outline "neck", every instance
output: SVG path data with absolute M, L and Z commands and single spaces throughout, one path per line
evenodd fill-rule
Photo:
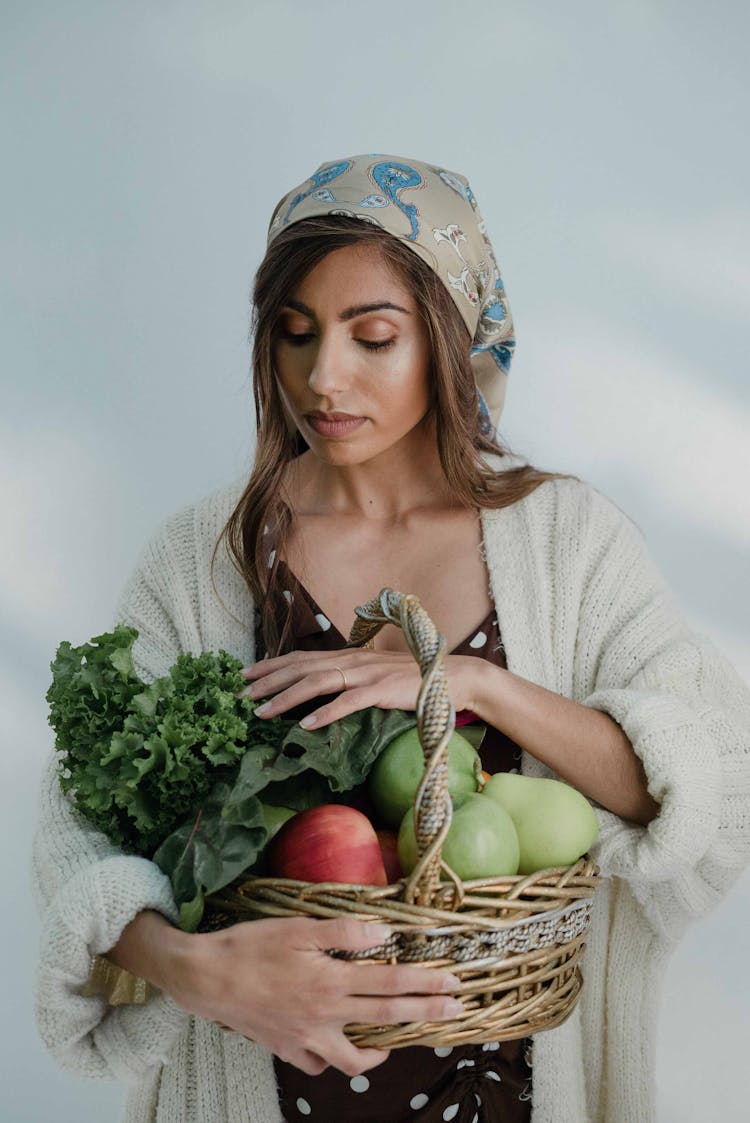
M 309 450 L 293 462 L 287 474 L 286 494 L 293 511 L 301 515 L 334 514 L 393 525 L 403 521 L 415 510 L 456 505 L 441 465 L 434 432 L 428 436 L 411 433 L 397 445 L 368 461 L 352 465 L 337 465 L 324 461 Z

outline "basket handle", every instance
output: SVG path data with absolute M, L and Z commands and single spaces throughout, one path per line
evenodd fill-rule
M 452 820 L 452 804 L 447 786 L 448 762 L 448 743 L 455 727 L 455 711 L 449 696 L 444 665 L 447 643 L 444 635 L 440 635 L 416 596 L 399 592 L 386 587 L 376 597 L 354 610 L 357 618 L 350 632 L 348 646 L 361 647 L 374 637 L 386 623 L 394 623 L 402 628 L 409 648 L 419 666 L 422 682 L 416 705 L 418 735 L 425 758 L 425 771 L 414 799 L 416 838 L 419 857 L 416 866 L 406 880 L 403 899 L 408 903 L 430 906 L 439 898 L 443 907 L 457 907 L 463 897 L 463 887 L 455 872 L 441 859 L 441 849 Z M 452 903 L 445 902 L 445 885 L 440 885 L 440 870 L 445 871 L 453 883 L 451 890 Z

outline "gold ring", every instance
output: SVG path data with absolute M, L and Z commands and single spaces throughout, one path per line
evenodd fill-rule
M 343 689 L 346 690 L 348 686 L 347 680 L 344 671 L 337 665 L 333 668 L 341 674 L 343 682 Z

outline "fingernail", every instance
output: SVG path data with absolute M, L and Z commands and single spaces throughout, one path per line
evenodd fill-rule
M 446 1017 L 454 1016 L 464 1012 L 463 1004 L 459 1001 L 454 999 L 447 999 L 444 1004 L 444 1013 Z
M 451 974 L 445 977 L 443 982 L 442 989 L 444 991 L 451 991 L 456 987 L 460 985 L 461 981 L 459 977 Z
M 299 724 L 302 728 L 307 729 L 314 727 L 317 723 L 317 719 L 315 715 L 308 715 L 300 720 Z
M 255 712 L 258 716 L 262 716 L 270 710 L 271 706 L 271 702 L 267 702 L 255 708 Z

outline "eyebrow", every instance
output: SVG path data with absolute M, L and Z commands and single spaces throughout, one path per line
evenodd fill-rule
M 408 315 L 412 314 L 406 309 L 391 302 L 384 301 L 375 303 L 352 306 L 341 312 L 338 317 L 340 322 L 346 322 L 360 315 L 383 309 L 398 311 Z M 290 298 L 285 305 L 313 319 L 315 318 L 314 312 L 302 302 Z

